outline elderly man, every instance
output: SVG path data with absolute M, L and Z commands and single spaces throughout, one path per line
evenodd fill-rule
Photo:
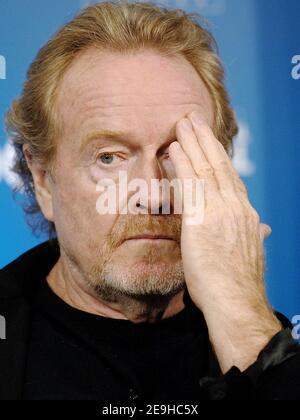
M 57 33 L 40 51 L 29 71 L 22 95 L 12 105 L 7 117 L 7 124 L 16 152 L 15 171 L 20 175 L 28 200 L 27 212 L 40 218 L 40 226 L 49 230 L 50 240 L 28 252 L 2 270 L 0 276 L 0 313 L 7 322 L 6 339 L 0 342 L 0 398 L 5 399 L 87 399 L 103 401 L 196 401 L 204 399 L 282 399 L 300 397 L 300 351 L 292 338 L 289 321 L 273 311 L 267 301 L 264 283 L 264 260 L 263 241 L 270 233 L 270 228 L 262 223 L 247 197 L 247 190 L 231 164 L 231 142 L 238 129 L 223 82 L 223 69 L 216 52 L 213 38 L 194 17 L 179 10 L 169 10 L 147 3 L 128 3 L 123 1 L 99 3 L 86 9 Z M 102 181 L 114 184 L 123 205 L 133 198 L 132 192 L 124 194 L 121 173 L 130 181 L 143 181 L 149 186 L 162 180 L 178 180 L 184 187 L 179 195 L 183 212 L 175 212 L 178 201 L 173 188 L 172 195 L 140 193 L 134 211 L 99 211 L 99 193 Z M 203 208 L 202 220 L 191 224 L 190 209 L 184 196 Z M 203 180 L 204 189 L 196 188 L 198 180 Z M 200 191 L 204 200 L 196 201 Z

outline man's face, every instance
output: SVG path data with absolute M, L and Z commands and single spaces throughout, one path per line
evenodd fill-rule
M 134 179 L 144 179 L 150 187 L 151 179 L 166 179 L 170 181 L 175 178 L 175 170 L 168 156 L 168 145 L 177 138 L 175 128 L 177 122 L 193 110 L 199 111 L 212 126 L 213 110 L 208 91 L 192 66 L 182 57 L 164 58 L 155 52 L 145 51 L 124 55 L 90 49 L 77 58 L 66 73 L 59 88 L 57 107 L 63 128 L 61 136 L 58 141 L 52 196 L 53 218 L 62 250 L 72 264 L 96 291 L 109 295 L 110 291 L 118 291 L 127 295 L 174 294 L 183 289 L 185 283 L 180 248 L 181 215 L 173 213 L 171 208 L 171 214 L 132 214 L 102 215 L 97 212 L 96 205 L 100 193 L 95 189 L 99 180 L 109 178 L 117 182 L 119 171 L 126 171 L 128 182 Z M 170 239 L 126 239 L 132 236 L 151 233 L 166 236 Z M 120 137 L 100 136 L 99 130 L 117 131 L 125 133 Z M 151 204 L 158 209 L 163 203 L 163 198 Z

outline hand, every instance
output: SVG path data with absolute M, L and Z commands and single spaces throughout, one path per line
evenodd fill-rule
M 259 353 L 276 333 L 283 328 L 275 316 L 267 301 L 264 280 L 265 263 L 263 241 L 271 232 L 271 227 L 260 223 L 259 215 L 249 202 L 246 188 L 233 166 L 222 144 L 215 138 L 211 129 L 194 110 L 188 117 L 178 122 L 176 128 L 178 141 L 172 143 L 169 148 L 169 154 L 175 168 L 177 179 L 203 179 L 205 195 L 204 219 L 202 224 L 192 226 L 187 223 L 188 215 L 184 209 L 182 218 L 181 249 L 186 282 L 191 298 L 204 315 L 207 323 L 211 342 L 218 358 L 221 368 L 225 372 L 233 366 L 245 369 L 256 360 Z

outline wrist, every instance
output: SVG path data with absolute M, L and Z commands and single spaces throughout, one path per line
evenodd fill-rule
M 282 325 L 276 317 L 272 310 L 259 313 L 242 312 L 238 317 L 237 314 L 222 313 L 222 316 L 218 317 L 216 315 L 204 314 L 208 328 L 210 340 L 219 362 L 222 372 L 225 373 L 234 366 L 238 368 L 242 371 L 248 368 L 257 358 L 259 354 L 275 335 L 283 329 Z

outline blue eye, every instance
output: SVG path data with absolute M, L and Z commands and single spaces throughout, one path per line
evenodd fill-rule
M 97 158 L 100 159 L 102 163 L 106 164 L 107 165 L 111 164 L 113 160 L 114 156 L 114 154 L 110 153 L 106 152 L 108 153 L 104 153 Z

